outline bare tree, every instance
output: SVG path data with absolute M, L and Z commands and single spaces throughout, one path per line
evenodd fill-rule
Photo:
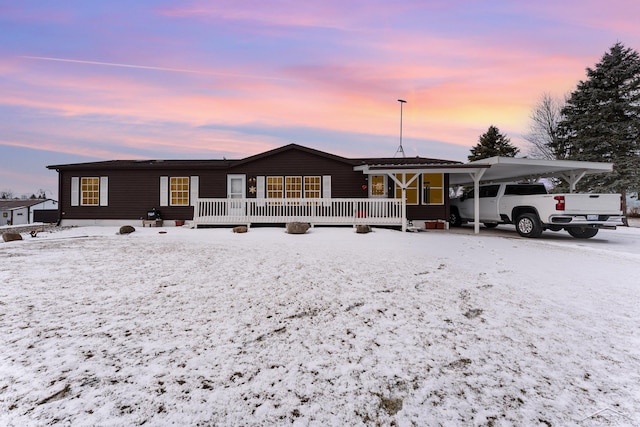
M 6 189 L 0 191 L 0 199 L 12 199 L 14 198 L 14 194 L 13 191 Z
M 561 112 L 565 102 L 552 97 L 549 93 L 544 93 L 535 105 L 530 117 L 532 122 L 529 133 L 524 137 L 531 145 L 528 150 L 529 156 L 533 158 L 552 159 L 557 158 L 554 148 L 557 144 L 558 132 L 558 126 L 562 118 Z

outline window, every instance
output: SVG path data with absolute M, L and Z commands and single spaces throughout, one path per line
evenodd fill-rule
M 440 205 L 444 204 L 444 175 L 440 173 L 425 173 L 422 175 L 423 189 L 423 199 L 422 203 L 426 205 Z
M 108 206 L 108 176 L 102 176 L 100 177 L 71 177 L 71 193 L 70 202 L 71 206 Z
M 99 206 L 100 196 L 99 184 L 100 180 L 99 177 L 82 177 L 80 181 L 80 200 L 82 206 Z
M 283 177 L 279 176 L 268 176 L 266 180 L 267 190 L 267 198 L 282 198 L 284 193 L 283 192 Z
M 384 197 L 387 195 L 386 182 L 386 175 L 371 175 L 369 180 L 370 186 L 370 197 Z
M 418 179 L 414 179 L 406 188 L 406 201 L 407 205 L 418 205 Z M 410 181 L 417 175 L 414 173 L 410 173 L 406 174 L 395 174 L 396 178 L 400 181 L 405 183 Z M 395 197 L 399 199 L 402 198 L 402 190 L 400 186 L 396 183 L 395 190 Z
M 285 179 L 285 198 L 302 198 L 302 177 L 298 176 L 286 176 Z
M 480 187 L 479 192 L 479 197 L 482 198 L 492 198 L 497 197 L 500 185 L 488 185 L 488 186 L 484 186 Z
M 321 176 L 309 176 L 304 178 L 304 198 L 321 198 Z
M 170 177 L 170 206 L 189 206 L 189 177 Z
M 322 177 L 318 176 L 284 176 L 267 176 L 265 181 L 266 185 L 266 198 L 272 199 L 275 198 L 286 198 L 290 199 L 307 198 L 321 198 L 323 193 Z M 330 180 L 325 186 L 325 190 L 330 190 Z M 260 193 L 260 183 L 256 192 Z M 263 177 L 258 177 L 261 182 Z
M 542 184 L 521 184 L 517 185 L 506 185 L 505 190 L 505 195 L 536 195 L 547 194 L 546 187 Z
M 199 176 L 183 177 L 176 177 L 160 176 L 160 183 L 159 194 L 160 198 L 159 202 L 160 206 L 187 206 L 195 204 L 199 196 Z

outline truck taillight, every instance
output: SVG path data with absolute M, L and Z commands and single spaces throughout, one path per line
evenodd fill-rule
M 625 212 L 625 201 L 622 194 L 620 196 L 620 210 L 623 214 L 623 215 L 627 214 Z
M 556 200 L 556 204 L 555 209 L 559 211 L 564 211 L 565 209 L 565 197 L 563 196 L 556 196 L 555 195 L 554 200 Z

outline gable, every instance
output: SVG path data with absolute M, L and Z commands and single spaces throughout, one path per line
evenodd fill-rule
M 283 163 L 290 159 L 301 158 L 310 159 L 314 158 L 333 161 L 350 165 L 355 165 L 354 160 L 335 155 L 325 152 L 296 144 L 290 144 L 288 145 L 271 150 L 245 158 L 237 162 L 234 166 L 239 166 L 251 163 L 269 161 L 267 162 Z

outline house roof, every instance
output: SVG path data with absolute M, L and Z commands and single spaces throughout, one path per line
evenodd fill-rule
M 149 159 L 147 160 L 114 160 L 93 162 L 66 164 L 52 165 L 47 166 L 48 169 L 63 170 L 73 169 L 74 170 L 93 170 L 108 169 L 112 170 L 133 169 L 164 169 L 168 168 L 175 169 L 192 169 L 201 167 L 222 169 L 230 167 L 237 164 L 238 160 L 229 160 L 225 159 L 219 160 L 159 160 Z
M 10 210 L 28 207 L 34 206 L 45 202 L 52 199 L 0 199 L 0 210 Z
M 347 158 L 296 144 L 289 144 L 278 148 L 241 159 L 231 160 L 227 159 L 215 160 L 116 160 L 47 166 L 48 169 L 65 170 L 83 170 L 130 169 L 145 170 L 180 169 L 191 170 L 200 168 L 207 169 L 227 169 L 294 150 L 305 152 L 317 156 L 330 159 L 353 166 L 354 170 L 369 174 L 377 173 L 388 174 L 408 172 L 417 173 L 449 173 L 451 185 L 466 185 L 474 183 L 474 178 L 482 182 L 516 180 L 525 178 L 562 177 L 573 186 L 585 175 L 613 171 L 613 164 L 609 163 L 518 158 L 493 157 L 463 164 L 462 162 L 421 157 L 385 158 Z
M 69 164 L 49 165 L 47 169 L 64 170 L 81 170 L 120 169 L 186 169 L 207 168 L 224 169 L 245 164 L 289 151 L 296 150 L 355 166 L 365 164 L 414 164 L 435 163 L 439 164 L 460 163 L 446 160 L 434 159 L 421 157 L 403 158 L 347 158 L 296 144 L 289 144 L 284 146 L 258 154 L 241 159 L 231 160 L 227 159 L 213 160 L 115 160 Z

